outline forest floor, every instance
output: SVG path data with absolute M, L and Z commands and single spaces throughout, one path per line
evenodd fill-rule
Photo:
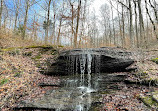
M 47 60 L 52 60 L 51 62 L 57 57 L 58 53 L 62 48 L 57 49 L 51 46 L 31 46 L 27 47 L 9 48 L 4 48 L 0 50 L 0 111 L 11 111 L 13 107 L 14 107 L 22 100 L 28 99 L 30 100 L 37 97 L 41 96 L 41 97 L 45 94 L 47 90 L 56 88 L 58 87 L 39 87 L 39 83 L 49 83 L 58 84 L 60 81 L 57 76 L 47 76 L 40 73 L 41 69 L 45 69 L 49 63 L 45 64 Z M 105 105 L 99 110 L 108 111 L 124 111 L 122 110 L 131 111 L 157 111 L 158 103 L 152 100 L 153 94 L 157 96 L 158 89 L 157 84 L 158 86 L 158 66 L 157 62 L 158 54 L 158 49 L 142 50 L 133 51 L 133 58 L 137 61 L 130 67 L 137 67 L 137 71 L 135 71 L 128 73 L 128 77 L 126 81 L 127 85 L 123 82 L 118 84 L 121 90 L 113 94 L 102 94 L 102 100 L 101 102 Z

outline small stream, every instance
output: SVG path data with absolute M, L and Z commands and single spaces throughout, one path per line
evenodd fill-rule
M 101 105 L 101 101 L 103 101 L 98 99 L 101 98 L 102 95 L 100 94 L 105 93 L 109 93 L 114 91 L 119 90 L 115 83 L 118 82 L 122 81 L 125 77 L 125 75 L 123 74 L 116 75 L 114 74 L 91 74 L 91 78 L 90 80 L 89 74 L 85 74 L 84 81 L 78 76 L 68 76 L 60 79 L 63 79 L 63 87 L 59 88 L 60 89 L 50 91 L 48 94 L 47 98 L 52 98 L 51 101 L 52 103 L 56 103 L 53 105 L 55 109 L 61 111 L 65 110 L 80 111 L 89 111 L 90 109 L 94 109 L 94 106 L 92 105 L 96 104 L 96 107 L 99 107 Z M 80 86 L 80 81 L 84 82 L 84 86 Z M 60 104 L 59 106 L 56 104 Z
M 61 81 L 60 85 L 62 86 L 55 89 L 49 90 L 41 97 L 37 98 L 36 98 L 30 102 L 26 101 L 23 102 L 24 107 L 31 108 L 31 110 L 39 109 L 36 111 L 46 111 L 41 109 L 46 109 L 52 111 L 93 111 L 93 109 L 102 107 L 102 102 L 101 97 L 102 99 L 102 94 L 111 93 L 116 92 L 114 91 L 120 90 L 115 83 L 123 81 L 126 76 L 123 74 L 91 74 L 91 85 L 89 85 L 89 81 L 86 80 L 89 79 L 89 75 L 87 74 L 85 74 L 84 80 L 85 81 L 81 80 L 80 75 L 76 75 L 70 76 L 59 77 Z M 81 81 L 85 82 L 83 86 L 79 85 Z

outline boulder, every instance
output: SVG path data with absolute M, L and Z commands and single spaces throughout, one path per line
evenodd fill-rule
M 126 71 L 126 68 L 135 62 L 134 61 L 131 57 L 132 53 L 127 51 L 123 49 L 115 48 L 103 47 L 103 48 L 85 49 L 75 49 L 63 51 L 59 54 L 59 56 L 56 60 L 56 62 L 51 64 L 45 72 L 45 74 L 52 75 L 67 75 L 77 73 L 89 73 L 87 72 L 94 73 L 100 73 L 117 72 L 121 72 Z

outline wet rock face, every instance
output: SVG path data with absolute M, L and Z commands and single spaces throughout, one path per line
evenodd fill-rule
M 134 63 L 134 60 L 130 58 L 131 54 L 131 52 L 128 52 L 124 50 L 117 48 L 113 48 L 103 47 L 105 48 L 87 49 L 77 49 L 69 50 L 61 52 L 58 58 L 55 63 L 52 63 L 51 65 L 45 73 L 45 74 L 54 75 L 67 75 L 77 73 L 81 73 L 81 69 L 84 70 L 84 73 L 88 73 L 88 66 L 91 70 L 91 73 L 97 73 L 116 72 L 120 72 L 125 71 L 127 67 Z M 88 59 L 91 58 L 91 61 Z M 89 62 L 90 62 L 90 66 L 89 66 Z

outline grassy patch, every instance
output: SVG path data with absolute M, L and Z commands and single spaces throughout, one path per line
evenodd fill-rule
M 8 79 L 4 78 L 0 80 L 0 85 L 3 85 L 8 82 Z
M 20 77 L 21 75 L 21 73 L 20 72 L 16 72 L 14 75 L 14 77 Z

